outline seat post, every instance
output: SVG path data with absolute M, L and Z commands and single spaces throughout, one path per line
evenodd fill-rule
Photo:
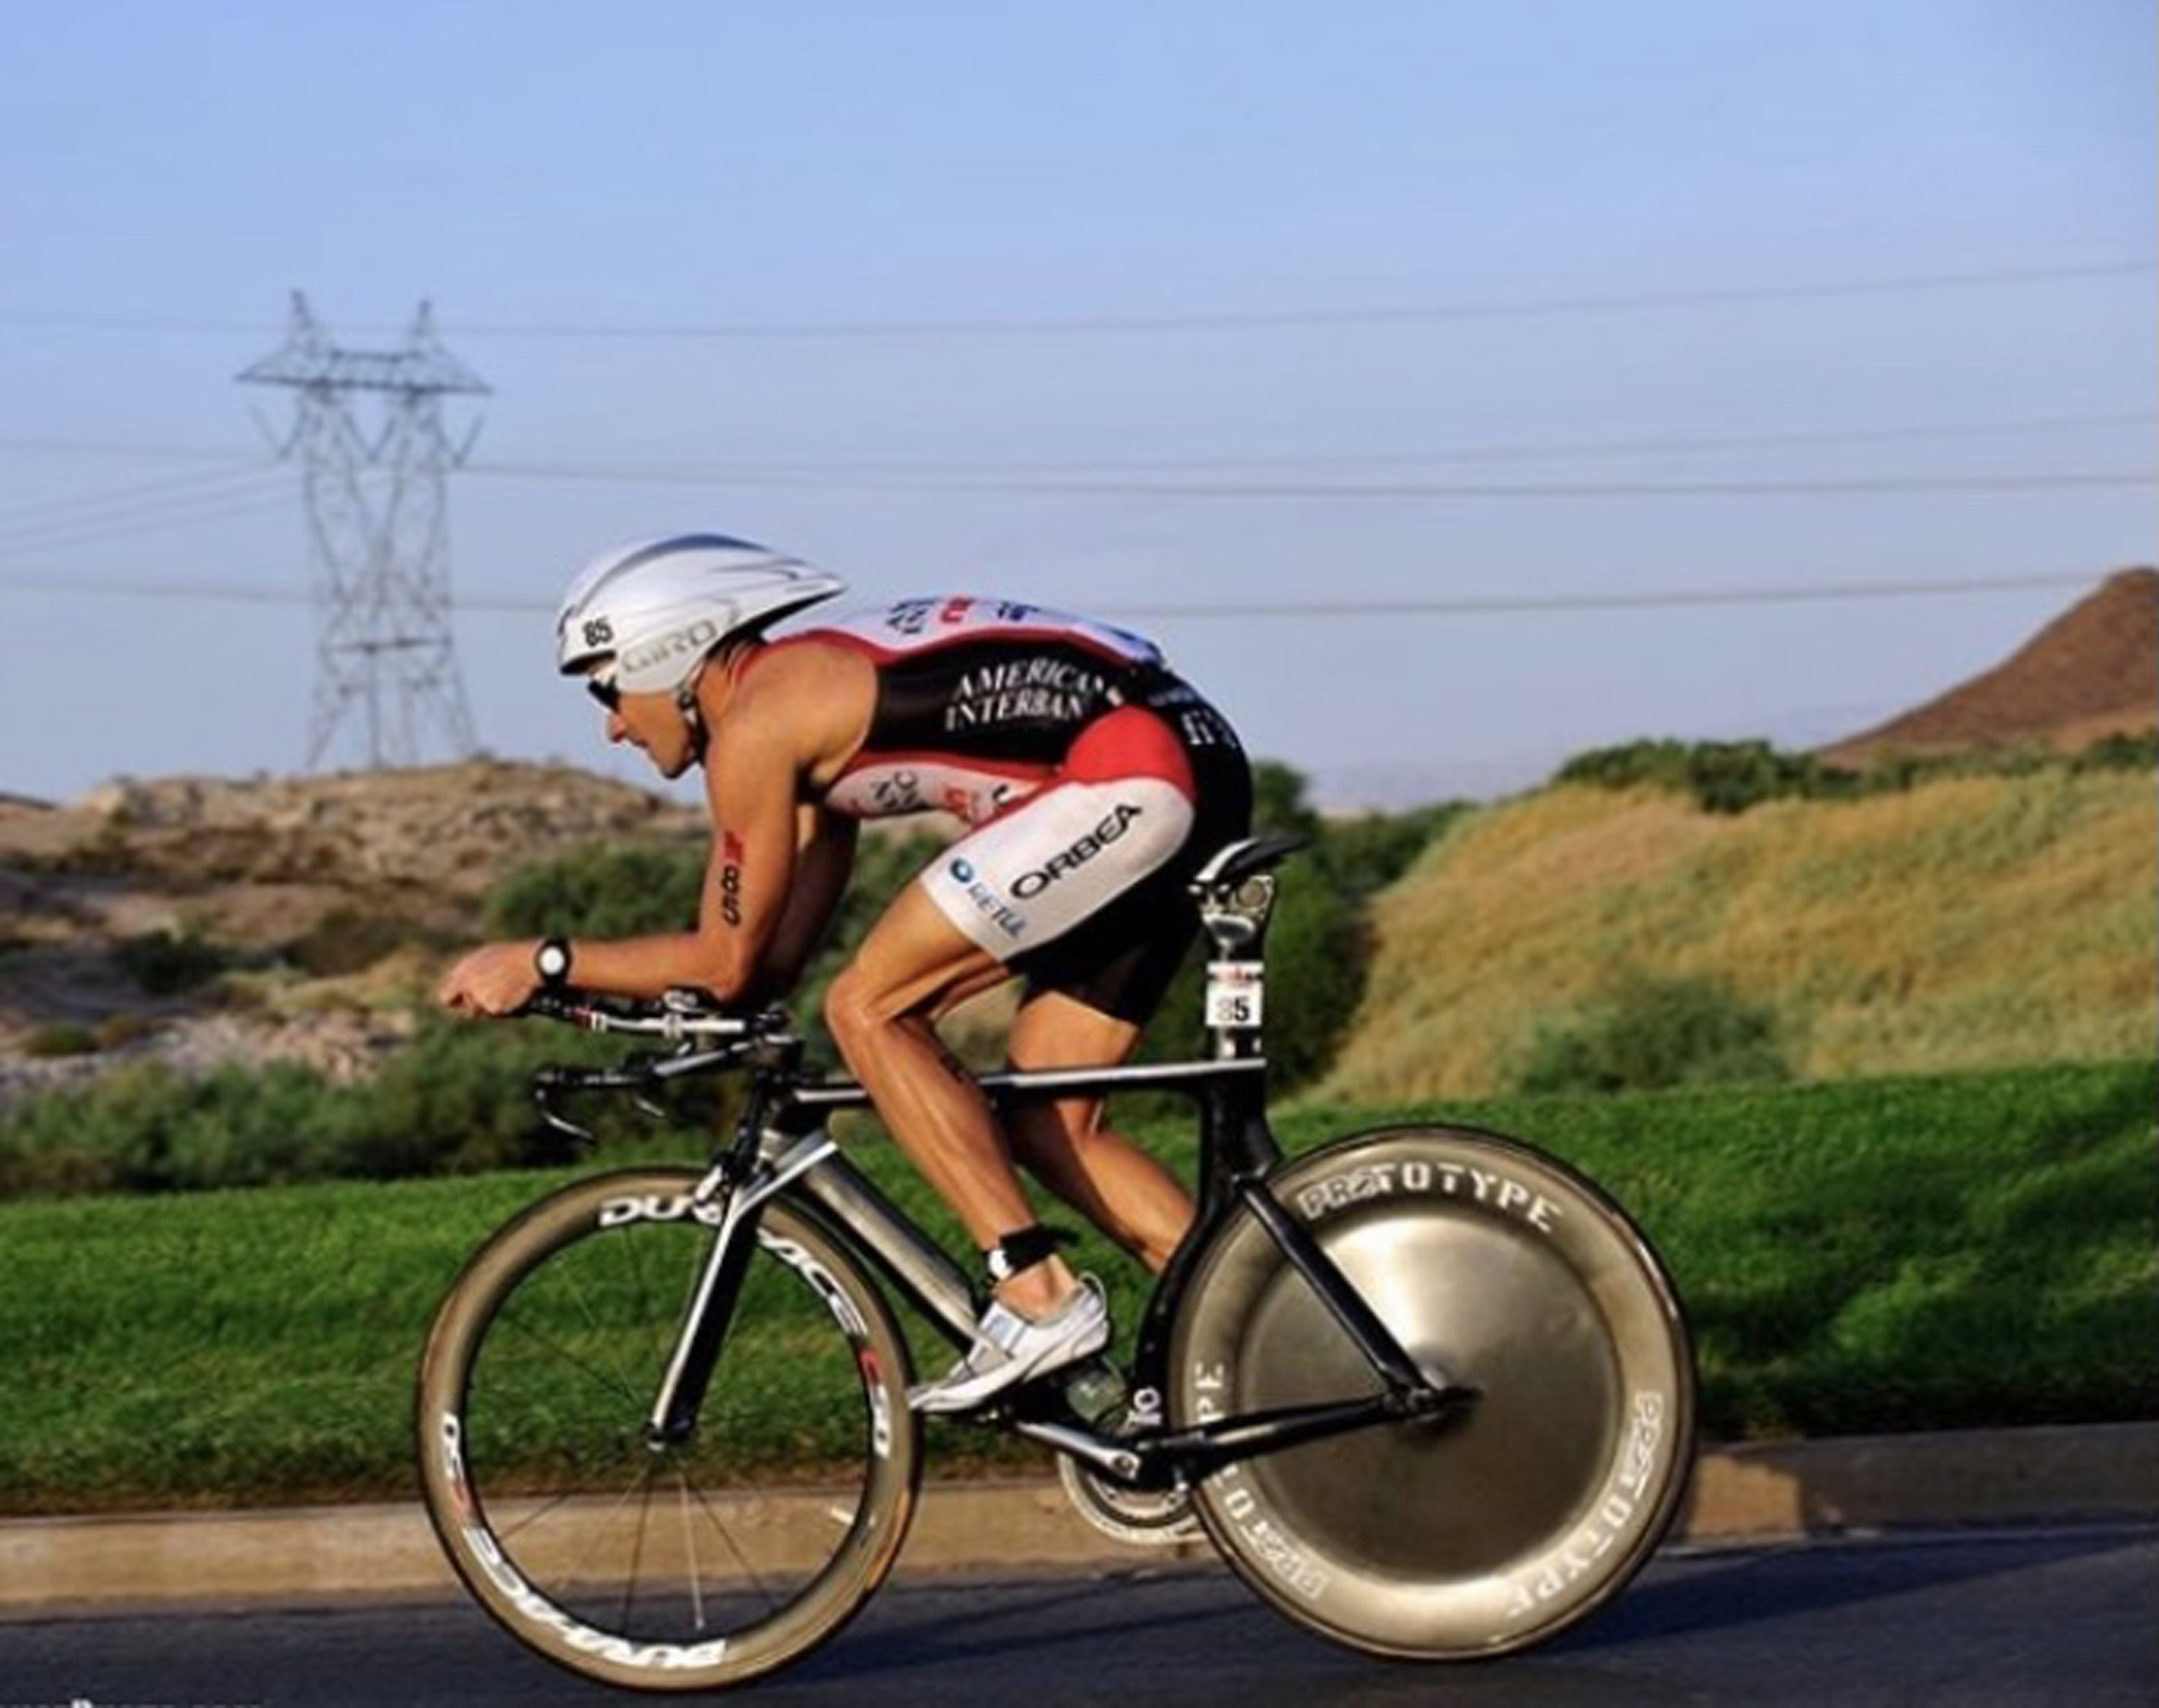
M 1204 1015 L 1211 1055 L 1217 1060 L 1247 1059 L 1262 1054 L 1264 1012 L 1264 939 L 1277 895 L 1278 876 L 1267 868 L 1301 845 L 1284 838 L 1235 843 L 1214 857 L 1196 877 L 1191 886 L 1214 952 L 1207 968 Z

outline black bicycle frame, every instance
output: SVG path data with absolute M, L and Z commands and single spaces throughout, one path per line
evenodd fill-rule
M 1169 1387 L 1170 1337 L 1196 1266 L 1232 1215 L 1249 1213 L 1314 1291 L 1384 1384 L 1378 1394 L 1206 1422 L 1173 1434 L 1144 1422 L 1131 1436 L 1103 1436 L 1020 1389 L 1008 1412 L 1014 1429 L 1083 1458 L 1120 1481 L 1152 1484 L 1197 1477 L 1234 1461 L 1374 1423 L 1447 1417 L 1475 1398 L 1474 1389 L 1419 1368 L 1306 1228 L 1273 1195 L 1267 1179 L 1283 1156 L 1266 1115 L 1266 1060 L 1258 1053 L 1261 952 L 1275 887 L 1268 869 L 1297 845 L 1276 837 L 1232 845 L 1203 870 L 1192 886 L 1228 1000 L 1219 1016 L 1210 998 L 1208 1022 L 1214 1059 L 1185 1063 L 1009 1071 L 980 1077 L 981 1089 L 998 1103 L 1145 1090 L 1177 1091 L 1197 1103 L 1202 1140 L 1196 1216 L 1156 1286 L 1138 1331 L 1133 1366 L 1135 1418 L 1160 1419 Z M 823 1209 L 840 1235 L 956 1347 L 970 1344 L 983 1302 L 979 1287 L 845 1158 L 822 1128 L 830 1112 L 870 1108 L 869 1094 L 855 1082 L 800 1083 L 799 1041 L 770 1040 L 755 1061 L 750 1102 L 731 1149 L 717 1162 L 699 1194 L 723 1218 L 648 1425 L 655 1444 L 682 1441 L 693 1429 L 731 1318 L 761 1203 L 783 1190 Z M 651 1067 L 654 1079 L 697 1072 L 717 1058 L 689 1054 Z
M 1134 1395 L 1153 1391 L 1157 1418 L 1168 1381 L 1171 1334 L 1194 1267 L 1220 1228 L 1240 1210 L 1249 1213 L 1325 1305 L 1384 1384 L 1380 1392 L 1339 1401 L 1213 1419 L 1173 1433 L 1157 1428 L 1109 1437 L 1050 1415 L 1013 1415 L 1014 1429 L 1082 1457 L 1116 1480 L 1150 1485 L 1195 1479 L 1236 1461 L 1376 1423 L 1435 1418 L 1469 1401 L 1472 1391 L 1423 1372 L 1301 1222 L 1284 1208 L 1266 1182 L 1283 1155 L 1266 1118 L 1264 1059 L 1241 1056 L 1212 1062 L 998 1073 L 980 1077 L 981 1088 L 998 1103 L 1144 1090 L 1176 1091 L 1197 1103 L 1202 1137 L 1197 1215 L 1156 1286 L 1138 1333 L 1133 1363 Z M 983 1300 L 976 1285 L 848 1160 L 822 1129 L 828 1114 L 871 1107 L 868 1092 L 851 1081 L 767 1087 L 771 1102 L 748 1117 L 787 1141 L 766 1164 L 777 1173 L 743 1181 L 717 1198 L 724 1217 L 651 1424 L 655 1442 L 681 1441 L 690 1432 L 717 1361 L 763 1202 L 783 1191 L 823 1208 L 841 1234 L 923 1318 L 958 1348 L 969 1343 Z

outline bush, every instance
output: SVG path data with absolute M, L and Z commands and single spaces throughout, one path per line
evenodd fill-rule
M 541 1063 L 562 1061 L 614 1062 L 623 1053 L 620 1044 L 535 1025 L 492 1027 L 437 1018 L 366 1084 L 337 1086 L 312 1069 L 289 1063 L 254 1069 L 230 1066 L 193 1078 L 153 1062 L 121 1068 L 86 1085 L 27 1101 L 0 1117 L 0 1196 L 190 1190 L 339 1179 L 392 1179 L 531 1165 L 561 1160 L 570 1143 L 541 1123 L 530 1091 L 530 1075 Z M 617 1097 L 592 1099 L 573 1113 L 609 1140 L 650 1135 L 655 1127 Z M 683 1099 L 679 1121 L 704 1130 L 725 1114 L 717 1101 Z
M 1769 800 L 1798 795 L 1812 797 L 1852 792 L 1858 782 L 1857 775 L 1827 769 L 1810 755 L 1782 752 L 1765 741 L 1685 743 L 1671 740 L 1646 740 L 1587 752 L 1566 761 L 1554 777 L 1555 783 L 1584 783 L 1616 789 L 1653 786 L 1689 793 L 1707 811 L 1735 813 Z
M 146 992 L 154 996 L 174 995 L 201 986 L 228 968 L 232 958 L 225 949 L 191 933 L 177 934 L 162 929 L 121 940 L 114 951 L 118 965 Z
M 2159 764 L 2159 730 L 2139 734 L 2119 734 L 2101 738 L 2074 756 L 2069 763 L 2074 772 L 2115 769 L 2146 769 Z
M 1452 825 L 1472 807 L 1468 802 L 1449 800 L 1399 813 L 1372 813 L 1325 822 L 1315 854 L 1335 885 L 1349 897 L 1360 902 L 1401 877 L 1426 850 L 1442 837 Z
M 413 941 L 436 945 L 434 934 L 417 929 L 382 907 L 365 908 L 342 904 L 331 909 L 300 936 L 284 945 L 283 958 L 312 977 L 324 978 L 342 977 L 366 970 Z
M 623 937 L 690 929 L 696 921 L 706 857 L 702 845 L 633 845 L 621 847 L 594 845 L 518 869 L 494 889 L 483 910 L 487 928 L 493 935 L 515 938 L 578 934 L 603 937 Z
M 34 1059 L 53 1059 L 97 1053 L 102 1045 L 94 1029 L 76 1022 L 56 1022 L 40 1027 L 32 1032 L 21 1045 L 23 1055 Z
M 1578 783 L 1610 788 L 1660 787 L 1690 793 L 1706 810 L 1734 814 L 1770 800 L 1852 798 L 1903 792 L 1945 778 L 1975 775 L 2021 775 L 2058 767 L 2074 774 L 2094 770 L 2150 769 L 2159 763 L 2159 733 L 2105 736 L 2071 757 L 2031 747 L 1975 750 L 1959 753 L 1884 757 L 1858 772 L 1826 765 L 1810 754 L 1781 752 L 1764 740 L 1687 743 L 1673 740 L 1645 740 L 1589 751 L 1567 760 L 1554 775 L 1554 783 Z
M 1604 997 L 1570 1024 L 1541 1031 L 1519 1080 L 1521 1091 L 1539 1093 L 1606 1092 L 1716 1084 L 1777 1082 L 1792 1077 L 1777 1045 L 1776 1020 L 1768 1011 L 1742 1003 L 1717 980 L 1665 976 L 1635 972 L 1621 975 Z

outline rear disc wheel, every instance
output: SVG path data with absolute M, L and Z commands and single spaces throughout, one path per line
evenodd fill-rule
M 1692 1464 L 1694 1391 L 1693 1358 L 1678 1301 L 1653 1251 L 1618 1208 L 1573 1170 L 1518 1143 L 1463 1129 L 1410 1128 L 1349 1138 L 1285 1167 L 1270 1184 L 1423 1369 L 1478 1390 L 1474 1401 L 1436 1421 L 1378 1424 L 1237 1464 L 1202 1480 L 1194 1505 L 1210 1536 L 1250 1586 L 1296 1622 L 1358 1650 L 1408 1658 L 1466 1658 L 1510 1652 L 1548 1639 L 1609 1600 L 1651 1556 L 1676 1512 Z M 1195 1271 L 1173 1341 L 1173 1416 L 1177 1424 L 1378 1394 L 1380 1379 L 1254 1218 L 1228 1224 Z

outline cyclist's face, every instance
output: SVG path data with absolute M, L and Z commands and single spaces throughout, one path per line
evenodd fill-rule
M 698 757 L 694 728 L 672 693 L 639 693 L 617 692 L 611 683 L 594 678 L 588 685 L 607 709 L 606 731 L 611 743 L 634 745 L 645 752 L 661 776 L 671 780 L 682 775 Z

